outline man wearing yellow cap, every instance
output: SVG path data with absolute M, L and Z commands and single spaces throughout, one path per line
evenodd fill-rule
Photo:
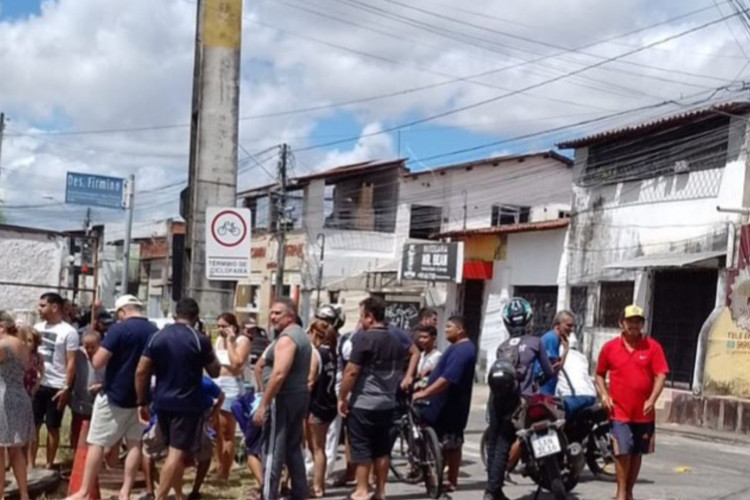
M 643 310 L 634 304 L 625 308 L 620 324 L 622 333 L 620 337 L 610 341 L 602 348 L 598 362 L 596 380 L 603 404 L 610 412 L 616 460 L 617 484 L 616 500 L 633 500 L 633 489 L 640 471 L 642 455 L 652 453 L 654 449 L 655 404 L 662 391 L 669 370 L 662 347 L 658 342 L 642 333 L 645 322 Z M 609 388 L 605 379 L 609 374 Z

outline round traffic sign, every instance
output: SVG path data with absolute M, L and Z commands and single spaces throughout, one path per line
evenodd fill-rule
M 240 214 L 233 210 L 225 210 L 218 213 L 211 222 L 211 233 L 215 241 L 221 245 L 227 247 L 234 247 L 240 244 L 244 240 L 247 235 L 247 225 L 244 219 Z

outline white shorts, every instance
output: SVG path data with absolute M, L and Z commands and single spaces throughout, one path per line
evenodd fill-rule
M 225 395 L 225 399 L 220 410 L 231 413 L 231 407 L 238 397 L 244 393 L 243 383 L 241 378 L 232 376 L 221 376 L 213 380 L 219 387 Z
M 105 394 L 98 394 L 94 402 L 91 423 L 87 440 L 87 444 L 111 448 L 122 438 L 131 441 L 140 441 L 145 427 L 138 420 L 137 408 L 123 408 L 110 403 Z

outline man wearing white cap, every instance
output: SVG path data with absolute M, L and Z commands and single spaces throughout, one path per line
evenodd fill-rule
M 110 448 L 124 438 L 128 448 L 128 452 L 125 464 L 123 483 L 119 496 L 121 500 L 128 499 L 141 458 L 140 444 L 143 428 L 138 418 L 135 385 L 135 372 L 142 353 L 152 335 L 157 331 L 157 327 L 142 315 L 143 306 L 139 299 L 132 295 L 124 295 L 117 299 L 115 307 L 118 322 L 110 328 L 100 348 L 94 356 L 92 361 L 95 368 L 100 369 L 106 366 L 104 389 L 97 397 L 94 403 L 91 425 L 87 441 L 89 448 L 81 488 L 70 499 L 89 499 L 91 488 L 100 470 L 105 449 Z

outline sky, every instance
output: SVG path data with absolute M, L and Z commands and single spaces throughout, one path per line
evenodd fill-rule
M 624 0 L 617 2 L 589 0 L 502 2 L 487 0 L 257 0 L 244 3 L 241 66 L 239 188 L 271 182 L 279 143 L 288 142 L 294 154 L 294 175 L 359 161 L 405 157 L 411 170 L 420 170 L 492 156 L 553 148 L 556 142 L 721 101 L 744 100 L 743 82 L 750 79 L 750 31 L 732 8 L 742 0 Z M 81 226 L 86 207 L 63 205 L 66 171 L 122 176 L 136 174 L 136 223 L 144 223 L 177 215 L 179 193 L 187 177 L 196 5 L 194 0 L 0 0 L 0 108 L 8 118 L 0 163 L 0 210 L 7 223 L 70 230 Z M 93 209 L 94 222 L 120 221 L 124 215 L 117 210 Z

